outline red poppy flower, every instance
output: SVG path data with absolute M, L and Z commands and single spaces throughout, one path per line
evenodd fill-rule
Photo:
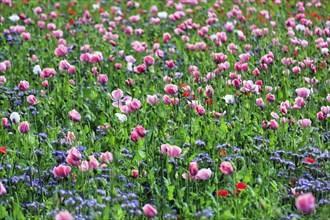
M 182 96 L 183 97 L 185 97 L 190 96 L 190 92 L 188 91 L 187 91 L 183 93 Z
M 180 87 L 183 88 L 187 86 L 189 84 L 180 84 Z
M 243 190 L 248 186 L 242 182 L 240 182 L 236 184 L 236 188 L 239 190 Z
M 7 154 L 7 151 L 6 146 L 2 146 L 4 147 L 0 147 L 0 154 Z
M 304 162 L 312 164 L 316 163 L 314 162 L 316 161 L 312 158 L 306 158 L 305 157 Z
M 224 156 L 223 157 L 227 155 L 226 151 L 220 151 L 219 155 L 220 153 L 220 156 Z
M 289 183 L 290 185 L 295 184 L 296 181 L 298 181 L 298 178 L 296 178 L 292 179 Z
M 324 64 L 322 63 L 320 63 L 318 67 L 321 69 L 323 69 L 324 68 Z
M 297 57 L 298 55 L 298 51 L 294 51 L 293 54 L 294 57 Z
M 77 12 L 71 9 L 70 8 L 68 14 L 71 15 L 76 15 Z
M 213 100 L 211 99 L 207 99 L 206 102 L 208 104 L 212 104 L 213 102 Z
M 218 193 L 217 193 L 219 197 L 222 196 L 230 196 L 228 191 L 226 190 L 218 190 Z
M 142 9 L 138 9 L 138 13 L 140 14 L 144 14 L 144 11 Z

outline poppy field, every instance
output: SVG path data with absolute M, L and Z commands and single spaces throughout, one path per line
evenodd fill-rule
M 289 0 L 162 0 L 64 1 L 0 0 L 0 219 L 54 219 L 58 220 L 89 219 L 330 219 L 330 68 L 329 55 L 330 33 L 330 2 L 325 0 L 295 1 Z

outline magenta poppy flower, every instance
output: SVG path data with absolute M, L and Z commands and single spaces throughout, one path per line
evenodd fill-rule
M 27 121 L 25 121 L 21 123 L 18 127 L 18 129 L 20 133 L 27 133 L 31 130 L 30 129 L 29 125 Z

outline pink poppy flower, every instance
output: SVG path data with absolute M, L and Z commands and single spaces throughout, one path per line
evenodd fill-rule
M 179 157 L 182 151 L 183 150 L 179 147 L 170 145 L 171 144 L 162 144 L 161 146 L 161 150 L 162 154 L 166 154 L 171 157 Z
M 85 160 L 86 161 L 82 161 L 78 167 L 80 171 L 85 172 L 89 170 L 90 169 L 89 166 L 89 162 Z
M 67 162 L 72 165 L 77 166 L 80 164 L 80 161 L 82 157 L 81 153 L 74 147 L 72 147 L 68 152 L 67 151 L 68 155 L 66 159 Z
M 275 100 L 275 95 L 274 95 L 270 93 L 269 92 L 266 96 L 266 100 L 269 102 L 274 102 Z
M 198 171 L 198 166 L 197 162 L 190 162 L 189 167 L 189 172 L 191 176 L 193 176 L 197 175 Z
M 269 121 L 268 125 L 271 130 L 277 130 L 278 129 L 278 125 L 277 121 L 276 121 L 273 119 Z
M 101 154 L 101 155 L 99 159 L 101 163 L 105 163 L 107 162 L 109 163 L 113 161 L 113 157 L 112 153 L 111 153 L 107 151 L 107 152 Z
M 134 141 L 135 142 L 136 142 L 141 138 L 139 134 L 134 130 L 133 130 L 130 136 L 130 140 Z
M 170 34 L 168 33 L 164 33 L 163 35 L 163 39 L 164 43 L 168 43 L 171 38 L 172 38 Z
M 63 36 L 63 31 L 59 30 L 54 30 L 56 31 L 52 31 L 52 36 L 58 39 L 62 38 Z
M 0 65 L 0 72 L 5 72 L 7 68 L 6 64 L 3 62 L 1 62 Z
M 76 138 L 75 134 L 74 133 L 69 131 L 65 137 L 65 141 L 70 144 L 72 144 Z
M 148 95 L 147 96 L 147 103 L 150 104 L 157 104 L 158 103 L 158 99 L 157 95 L 152 95 L 154 96 Z
M 40 75 L 40 77 L 44 79 L 45 78 L 51 77 L 55 75 L 56 75 L 56 73 L 55 69 L 51 68 L 45 68 Z
M 299 97 L 306 98 L 308 98 L 310 94 L 310 90 L 306 88 L 299 88 L 295 90 L 295 91 Z
M 258 98 L 257 100 L 256 98 L 256 105 L 263 108 L 264 106 L 265 108 L 265 104 L 262 98 Z
M 9 122 L 8 118 L 2 118 L 2 125 L 5 129 L 6 128 L 9 126 Z
M 90 169 L 94 169 L 98 167 L 99 167 L 99 163 L 95 157 L 93 156 L 89 156 L 89 167 Z
M 142 64 L 134 67 L 134 72 L 139 73 L 137 74 L 141 74 L 146 71 L 147 68 L 145 64 Z
M 134 129 L 135 132 L 141 137 L 145 137 L 147 135 L 148 131 L 140 125 L 137 125 Z
M 275 112 L 271 112 L 270 115 L 275 119 L 279 119 L 280 118 L 278 114 Z
M 111 96 L 109 93 L 109 97 L 115 102 L 122 101 L 123 95 L 123 91 L 121 89 L 117 89 L 117 90 L 112 91 Z
M 198 104 L 195 108 L 196 112 L 200 115 L 204 115 L 206 112 L 203 106 L 199 105 Z
M 172 146 L 168 149 L 167 154 L 171 157 L 179 157 L 182 151 L 183 150 L 179 147 L 175 146 Z
M 224 113 L 219 113 L 215 111 L 213 111 L 212 114 L 217 118 L 221 118 L 225 116 L 226 115 L 226 111 L 222 112 Z
M 89 62 L 94 63 L 98 63 L 102 61 L 103 60 L 103 56 L 101 52 L 97 51 L 96 51 L 92 53 L 90 57 Z
M 68 74 L 74 74 L 76 71 L 76 67 L 72 65 L 70 65 L 68 69 Z
M 77 111 L 74 109 L 70 111 L 69 112 L 68 114 L 70 119 L 76 122 L 80 122 L 81 120 L 81 116 L 78 111 Z
M 149 204 L 145 204 L 142 208 L 142 209 L 145 214 L 147 218 L 153 218 L 157 216 L 157 211 L 153 206 Z
M 200 170 L 199 170 L 195 177 L 195 179 L 206 180 L 210 178 L 212 174 L 212 172 L 210 168 L 206 169 L 204 168 Z
M 129 16 L 129 20 L 133 23 L 139 22 L 141 18 L 140 15 L 135 15 L 130 17 Z
M 20 81 L 19 85 L 18 86 L 19 90 L 21 91 L 25 91 L 29 89 L 29 82 L 25 80 L 24 81 Z
M 309 119 L 301 119 L 300 121 L 299 119 L 297 123 L 299 127 L 303 128 L 307 128 L 307 127 L 311 126 L 311 120 Z
M 174 68 L 175 66 L 175 64 L 173 60 L 168 60 L 170 61 L 165 61 L 166 64 L 168 68 Z
M 26 40 L 30 40 L 31 36 L 31 34 L 29 33 L 23 32 L 21 35 L 21 37 L 24 39 L 22 40 L 28 41 Z
M 57 57 L 61 57 L 66 55 L 67 53 L 68 55 L 68 51 L 67 47 L 61 44 L 62 45 L 60 45 L 55 49 L 54 53 Z
M 7 193 L 6 189 L 2 182 L 0 182 L 0 197 L 2 195 L 6 195 Z
M 157 49 L 155 53 L 157 57 L 161 59 L 164 58 L 164 52 L 161 50 Z
M 220 168 L 221 172 L 225 175 L 229 175 L 233 173 L 233 168 L 231 163 L 226 161 L 225 161 L 220 164 Z
M 148 56 L 144 57 L 144 60 L 143 61 L 145 65 L 150 66 L 154 65 L 155 60 L 154 59 L 152 56 Z
M 330 106 L 322 106 L 321 108 L 321 112 L 326 115 L 330 113 Z
M 55 177 L 59 178 L 63 178 L 68 176 L 71 170 L 71 167 L 69 166 L 64 165 L 60 165 L 58 166 L 53 168 L 53 172 L 55 176 Z
M 134 178 L 137 178 L 139 174 L 139 170 L 134 170 L 136 169 L 132 170 L 132 174 Z
M 165 85 L 164 89 L 167 94 L 173 95 L 177 94 L 178 90 L 178 86 L 177 86 L 173 84 L 169 84 Z
M 74 219 L 71 214 L 67 211 L 66 210 L 64 211 L 60 211 L 60 212 L 56 214 L 55 219 L 56 220 L 72 220 Z
M 324 113 L 321 111 L 320 110 L 317 114 L 317 115 L 318 120 L 322 120 L 326 117 L 324 117 Z
M 88 53 L 84 53 L 86 54 L 81 54 L 80 56 L 80 60 L 83 62 L 89 62 L 89 61 L 91 57 L 92 56 Z
M 108 81 L 108 76 L 105 74 L 99 74 L 97 80 L 98 78 L 98 82 L 101 84 L 106 84 Z
M 63 71 L 68 70 L 71 65 L 70 64 L 67 60 L 61 60 L 59 64 L 60 71 L 61 70 Z
M 315 198 L 312 193 L 307 193 L 299 196 L 298 197 L 295 202 L 295 206 L 296 206 L 298 210 L 304 213 L 313 213 L 316 208 Z
M 38 103 L 38 102 L 37 98 L 33 95 L 29 95 L 27 98 L 27 102 L 32 105 L 34 105 Z
M 295 110 L 298 110 L 305 106 L 305 102 L 303 98 L 299 97 L 298 96 L 295 100 L 295 103 L 293 107 L 291 107 Z

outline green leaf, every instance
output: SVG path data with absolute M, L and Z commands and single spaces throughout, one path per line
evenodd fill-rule
M 235 219 L 235 216 L 228 210 L 226 210 L 222 216 L 222 219 Z
M 15 217 L 15 219 L 25 220 L 26 219 L 23 214 L 21 210 L 21 209 L 17 203 L 15 203 L 14 206 L 13 214 Z
M 228 129 L 226 124 L 224 120 L 221 120 L 220 127 L 220 129 L 221 133 L 226 134 L 228 133 Z
M 7 210 L 6 212 L 5 206 L 4 208 L 1 204 L 0 206 L 0 219 L 6 219 L 6 218 L 8 215 Z
M 169 201 L 173 200 L 173 197 L 175 186 L 172 185 L 167 187 L 168 191 L 167 196 L 168 196 L 168 200 L 171 200 Z
M 141 157 L 141 158 L 145 158 L 146 156 L 145 152 L 141 150 L 139 150 L 138 153 Z

